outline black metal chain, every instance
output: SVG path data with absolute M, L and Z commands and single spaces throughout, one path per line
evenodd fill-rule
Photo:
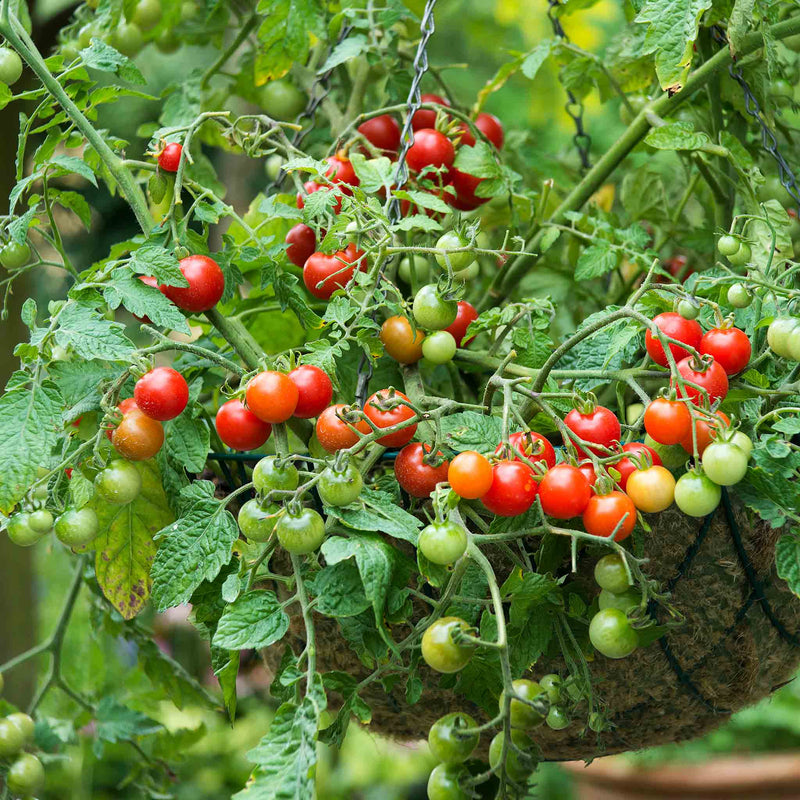
M 751 88 L 744 77 L 742 68 L 734 58 L 728 69 L 731 78 L 737 82 L 741 88 L 744 96 L 746 112 L 757 121 L 761 129 L 762 147 L 774 159 L 778 166 L 780 181 L 795 203 L 797 213 L 800 215 L 800 190 L 794 174 L 779 149 L 777 138 L 765 120 L 759 103 Z M 716 41 L 724 46 L 728 46 L 728 40 L 723 30 L 716 25 L 711 28 L 712 35 Z
M 427 52 L 427 46 L 430 38 L 435 31 L 434 12 L 437 0 L 427 0 L 420 24 L 421 36 L 413 63 L 414 73 L 406 104 L 406 116 L 401 135 L 401 147 L 396 164 L 393 182 L 394 186 L 399 188 L 404 186 L 409 176 L 406 160 L 408 151 L 414 142 L 414 134 L 412 126 L 412 118 L 421 105 L 420 84 L 429 67 Z M 357 402 L 361 407 L 365 406 L 369 391 L 369 383 L 373 374 L 373 361 L 363 352 L 359 363 L 355 396 Z M 401 216 L 400 200 L 394 196 L 390 202 L 388 218 L 393 223 L 398 222 Z M 380 285 L 383 279 L 386 263 L 381 266 L 376 282 L 376 290 Z M 376 320 L 378 310 L 377 305 L 371 317 Z
M 591 165 L 589 154 L 591 146 L 591 136 L 585 131 L 583 116 L 585 110 L 582 102 L 570 89 L 565 89 L 568 100 L 564 107 L 566 112 L 571 118 L 575 126 L 576 132 L 573 137 L 573 141 L 578 152 L 582 171 L 588 170 Z M 549 4 L 547 12 L 554 32 L 557 37 L 565 42 L 570 41 L 556 13 L 557 9 L 561 4 L 560 0 L 548 0 Z

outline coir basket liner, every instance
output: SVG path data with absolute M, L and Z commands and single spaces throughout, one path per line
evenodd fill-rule
M 718 510 L 706 520 L 691 519 L 674 508 L 648 519 L 653 531 L 645 536 L 646 572 L 672 594 L 671 603 L 685 615 L 685 624 L 625 659 L 611 660 L 599 655 L 589 664 L 595 695 L 600 699 L 613 729 L 599 733 L 590 732 L 581 718 L 561 732 L 543 726 L 534 732 L 546 760 L 582 759 L 695 737 L 721 724 L 733 711 L 760 700 L 793 675 L 800 660 L 800 602 L 774 572 L 775 544 L 783 531 L 770 528 L 725 494 Z M 485 722 L 486 714 L 459 694 L 437 688 L 439 676 L 422 666 L 426 687 L 419 702 L 411 706 L 406 702 L 402 684 L 388 695 L 378 681 L 369 684 L 362 695 L 374 711 L 370 730 L 401 739 L 424 739 L 431 724 L 443 714 L 460 709 Z M 345 670 L 359 678 L 369 673 L 343 639 L 334 620 L 316 614 L 319 668 Z M 302 619 L 292 618 L 293 647 L 298 654 L 304 646 Z M 563 664 L 539 659 L 533 676 L 564 671 Z M 283 644 L 266 652 L 267 664 L 277 669 Z

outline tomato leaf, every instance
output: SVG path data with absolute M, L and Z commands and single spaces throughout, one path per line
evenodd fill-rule
M 121 324 L 108 320 L 97 311 L 92 305 L 78 302 L 68 302 L 63 308 L 58 317 L 58 327 L 55 332 L 56 342 L 65 349 L 72 349 L 76 356 L 89 360 L 126 361 L 130 359 L 135 346 L 124 333 L 124 329 Z
M 360 507 L 326 507 L 326 513 L 338 519 L 346 526 L 356 530 L 381 532 L 393 537 L 402 539 L 416 545 L 419 530 L 423 525 L 422 521 L 400 508 L 392 496 L 385 492 L 365 488 L 360 495 Z
M 260 0 L 257 7 L 258 13 L 264 16 L 264 20 L 258 32 L 261 48 L 258 52 L 255 65 L 256 85 L 262 85 L 266 80 L 282 77 L 289 69 L 293 62 L 304 63 L 309 53 L 310 41 L 310 34 L 322 35 L 323 22 L 326 16 L 321 3 L 316 0 Z
M 784 580 L 795 595 L 800 597 L 800 530 L 796 529 L 790 533 L 783 536 L 778 540 L 776 547 L 776 563 L 778 575 Z
M 268 646 L 280 640 L 289 628 L 289 619 L 273 591 L 265 590 L 249 591 L 234 602 L 228 605 L 218 623 L 212 642 L 215 647 L 229 650 L 256 649 Z

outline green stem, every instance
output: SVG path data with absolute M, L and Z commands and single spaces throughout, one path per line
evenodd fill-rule
M 211 65 L 203 76 L 201 83 L 201 89 L 205 89 L 211 79 L 225 64 L 250 34 L 255 27 L 259 19 L 257 14 L 254 11 L 242 24 L 240 29 L 237 35 L 228 48 L 224 50 L 215 62 Z
M 258 369 L 264 357 L 264 353 L 256 341 L 245 327 L 239 320 L 224 316 L 216 308 L 206 312 L 206 316 L 213 325 L 235 350 L 249 369 Z

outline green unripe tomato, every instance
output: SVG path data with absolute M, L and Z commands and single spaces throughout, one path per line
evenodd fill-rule
M 181 43 L 179 39 L 171 29 L 164 29 L 157 37 L 155 41 L 155 45 L 160 52 L 166 54 L 171 54 L 176 52 L 179 48 Z
M 556 706 L 552 706 L 549 711 L 546 720 L 548 727 L 555 731 L 563 730 L 570 725 L 570 720 L 569 716 L 565 710 Z
M 741 431 L 736 431 L 729 439 L 730 443 L 738 447 L 746 456 L 749 459 L 752 453 L 753 447 L 753 443 L 749 436 Z
M 295 512 L 288 510 L 279 519 L 276 526 L 277 537 L 282 547 L 290 553 L 296 555 L 308 554 L 317 550 L 325 539 L 325 523 L 321 516 L 312 509 L 303 508 Z
M 449 253 L 445 251 L 467 247 L 468 241 L 454 231 L 449 231 L 441 235 L 435 246 L 438 252 L 435 253 L 435 259 L 442 269 L 447 270 L 447 263 L 449 258 L 450 265 L 453 271 L 461 270 L 469 266 L 474 260 L 474 255 L 469 251 Z
M 363 487 L 363 478 L 358 468 L 353 464 L 348 464 L 343 470 L 339 471 L 331 467 L 326 468 L 320 477 L 317 487 L 320 498 L 325 505 L 337 507 L 347 506 L 355 502 L 360 495 Z
M 642 419 L 645 408 L 644 404 L 638 402 L 636 403 L 632 403 L 626 406 L 625 415 L 627 425 L 633 425 Z
M 549 697 L 551 704 L 555 704 L 559 702 L 561 698 L 561 693 L 562 681 L 559 675 L 550 673 L 545 675 L 539 680 L 539 684 Z
M 58 518 L 55 524 L 55 535 L 62 543 L 71 548 L 85 546 L 92 542 L 99 535 L 99 521 L 97 515 L 92 509 L 84 507 L 80 509 L 68 509 Z
M 24 744 L 30 743 L 33 739 L 35 726 L 34 720 L 27 714 L 21 712 L 17 712 L 8 715 L 6 719 L 18 727 L 23 737 Z
M 0 82 L 10 86 L 17 82 L 22 75 L 23 67 L 20 56 L 13 50 L 7 47 L 0 47 Z
M 432 725 L 429 732 L 428 740 L 431 751 L 435 758 L 444 763 L 453 765 L 463 763 L 472 755 L 479 741 L 479 733 L 473 731 L 478 725 L 470 715 L 460 712 L 455 712 L 443 716 Z
M 14 756 L 20 751 L 24 744 L 25 738 L 22 731 L 18 725 L 6 718 L 7 719 L 0 719 L 0 757 L 7 758 Z
M 513 693 L 521 699 L 512 698 L 510 704 L 510 723 L 513 729 L 530 730 L 542 724 L 549 709 L 550 702 L 549 696 L 539 683 L 526 679 L 519 679 L 512 682 Z M 499 704 L 501 712 L 505 709 L 505 692 L 500 695 Z M 537 703 L 537 708 L 530 706 L 531 701 Z
M 418 325 L 423 329 L 435 331 L 449 327 L 456 319 L 458 308 L 456 301 L 443 298 L 435 284 L 427 284 L 418 291 L 413 304 L 413 314 Z
M 279 120 L 288 121 L 294 120 L 305 108 L 307 97 L 288 80 L 273 80 L 262 87 L 258 93 L 259 104 L 263 107 L 269 117 Z
M 719 486 L 731 486 L 740 482 L 744 477 L 747 471 L 748 461 L 748 456 L 734 444 L 727 442 L 711 442 L 704 451 L 701 458 L 703 468 L 708 478 Z
M 603 714 L 599 712 L 592 712 L 588 718 L 588 727 L 593 731 L 599 733 L 608 730 L 609 726 Z
M 256 499 L 251 499 L 242 505 L 237 517 L 238 524 L 243 534 L 250 540 L 256 542 L 266 542 L 272 535 L 276 527 L 279 506 L 271 504 L 264 508 Z
M 30 797 L 44 785 L 45 775 L 44 768 L 39 759 L 29 753 L 24 753 L 12 764 L 8 772 L 6 781 L 8 788 L 12 794 L 26 798 Z
M 134 464 L 123 459 L 113 459 L 106 467 L 97 474 L 94 481 L 95 490 L 100 498 L 113 505 L 126 505 L 132 502 L 139 496 L 142 486 L 142 478 Z
M 470 795 L 460 786 L 460 779 L 468 776 L 467 770 L 457 765 L 440 764 L 431 771 L 427 785 L 427 794 L 428 800 L 470 800 Z
M 610 553 L 600 558 L 595 565 L 594 574 L 595 579 L 600 588 L 617 594 L 621 594 L 628 590 L 631 586 L 623 559 L 618 553 Z
M 674 502 L 682 512 L 693 517 L 705 517 L 717 508 L 721 498 L 721 488 L 703 473 L 698 471 L 690 471 L 681 476 L 676 483 Z
M 750 262 L 751 258 L 751 249 L 749 244 L 741 240 L 739 248 L 736 252 L 728 256 L 728 259 L 732 265 L 739 266 L 743 266 Z
M 429 335 L 423 340 L 422 347 L 422 352 L 425 359 L 431 363 L 438 365 L 447 363 L 451 361 L 456 353 L 457 347 L 455 338 L 448 331 L 440 330 Z
M 271 154 L 265 161 L 265 172 L 267 177 L 270 181 L 274 181 L 278 179 L 282 167 L 284 163 L 284 159 L 278 154 Z
M 467 546 L 467 535 L 465 529 L 460 525 L 452 521 L 434 522 L 424 528 L 419 535 L 418 547 L 425 558 L 432 563 L 440 565 L 449 565 L 458 560 L 465 553 Z
M 478 261 L 474 260 L 465 268 L 454 273 L 454 278 L 455 278 L 461 281 L 467 281 L 476 278 L 480 273 L 480 265 Z
M 187 21 L 192 19 L 198 14 L 199 10 L 197 3 L 191 0 L 187 0 L 181 4 L 181 21 Z
M 737 237 L 729 234 L 725 234 L 720 237 L 717 243 L 717 249 L 720 254 L 727 257 L 735 254 L 739 251 L 741 242 Z
M 800 320 L 793 317 L 778 317 L 770 323 L 767 332 L 767 341 L 770 348 L 775 354 L 786 359 L 790 357 L 789 344 L 789 338 L 792 333 L 797 327 Z
M 263 495 L 273 491 L 294 491 L 299 486 L 299 474 L 297 469 L 291 462 L 283 460 L 275 456 L 267 456 L 259 461 L 254 468 L 252 478 L 256 491 Z
M 14 242 L 12 241 L 3 246 L 0 250 L 0 262 L 6 269 L 11 270 L 19 269 L 27 264 L 30 260 L 31 252 L 29 245 L 26 243 Z
M 123 21 L 114 32 L 112 39 L 113 45 L 119 52 L 128 57 L 133 57 L 139 53 L 144 45 L 144 39 L 140 28 L 133 22 L 127 23 Z
M 428 666 L 438 672 L 447 674 L 457 672 L 464 668 L 472 656 L 474 648 L 467 643 L 461 643 L 454 641 L 452 634 L 459 630 L 469 632 L 469 626 L 464 620 L 457 617 L 442 617 L 431 624 L 425 631 L 422 638 L 421 647 L 422 656 Z
M 85 49 L 90 47 L 92 38 L 98 38 L 97 30 L 95 28 L 93 24 L 89 23 L 80 28 L 78 35 L 78 43 L 81 49 Z
M 627 657 L 636 649 L 638 642 L 637 634 L 631 625 L 625 613 L 615 608 L 607 608 L 597 612 L 591 621 L 589 628 L 589 636 L 593 647 L 606 657 L 616 659 Z
M 753 296 L 743 283 L 737 283 L 730 286 L 727 293 L 727 299 L 729 304 L 735 308 L 747 308 L 752 302 Z
M 599 607 L 602 611 L 607 608 L 615 608 L 625 613 L 639 607 L 641 603 L 641 593 L 632 588 L 620 594 L 616 594 L 604 589 L 600 593 L 598 599 Z
M 419 255 L 413 256 L 413 266 L 417 281 L 422 282 L 429 280 L 431 273 L 431 265 L 428 260 Z M 407 284 L 411 284 L 412 268 L 412 256 L 402 258 L 398 265 L 398 277 Z
M 48 533 L 52 530 L 54 522 L 53 514 L 48 509 L 41 509 L 29 513 L 28 523 L 31 529 L 40 535 L 44 535 Z
M 530 753 L 532 749 L 532 743 L 529 737 L 521 731 L 513 730 L 511 734 L 511 740 L 522 753 L 509 744 L 505 760 L 505 772 L 510 779 L 517 783 L 523 783 L 533 772 L 536 766 L 536 761 Z M 489 762 L 492 769 L 498 774 L 500 768 L 505 735 L 501 731 L 493 739 L 490 745 L 489 756 Z
M 77 59 L 80 53 L 80 48 L 77 40 L 66 40 L 60 46 L 60 52 L 66 63 L 69 64 Z
M 7 532 L 10 540 L 19 546 L 26 547 L 34 545 L 41 539 L 44 534 L 33 529 L 30 525 L 30 514 L 26 512 L 14 514 L 10 519 L 7 526 Z
M 681 317 L 688 320 L 694 320 L 699 316 L 700 310 L 699 305 L 692 301 L 687 299 L 683 299 L 679 302 L 677 310 Z
M 148 31 L 155 27 L 160 22 L 162 15 L 161 0 L 139 0 L 133 13 L 132 22 L 138 26 L 141 31 Z

